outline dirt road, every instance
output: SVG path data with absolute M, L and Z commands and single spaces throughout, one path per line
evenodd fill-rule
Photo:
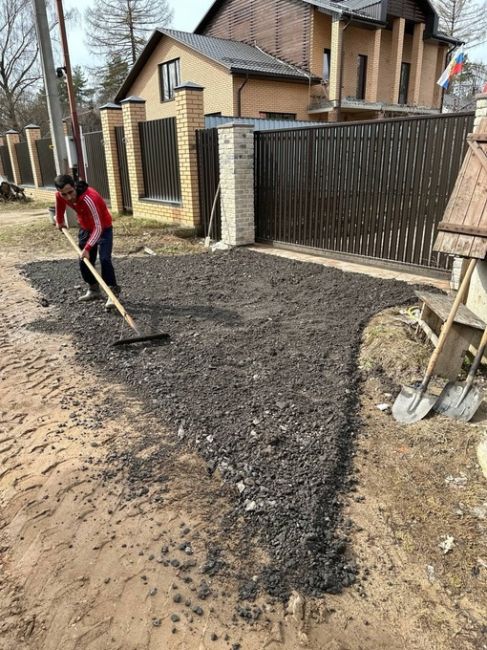
M 461 557 L 483 557 L 485 525 L 480 517 L 474 520 L 465 504 L 463 520 L 455 533 L 457 544 L 463 525 L 468 527 L 470 549 L 462 548 L 463 555 L 432 555 L 436 541 L 431 519 L 448 516 L 458 500 L 431 488 L 427 471 L 422 476 L 424 492 L 407 494 L 417 508 L 399 500 L 412 481 L 416 486 L 425 450 L 414 440 L 421 428 L 404 435 L 375 405 L 383 400 L 384 382 L 372 372 L 364 384 L 365 434 L 357 448 L 356 483 L 351 492 L 345 516 L 352 521 L 346 537 L 360 568 L 360 579 L 341 594 L 311 598 L 293 592 L 287 604 L 262 592 L 255 600 L 242 598 L 235 568 L 242 559 L 237 541 L 231 535 L 222 540 L 221 524 L 235 496 L 219 472 L 209 473 L 206 459 L 174 444 L 172 436 L 161 427 L 161 419 L 128 384 L 114 382 L 96 365 L 81 362 L 80 343 L 69 334 L 42 332 L 30 324 L 60 316 L 55 307 L 45 304 L 15 266 L 18 255 L 2 256 L 0 274 L 0 647 L 44 650 L 227 649 L 340 650 L 485 648 L 485 574 L 481 564 L 469 583 L 455 586 L 449 579 Z M 471 509 L 485 497 L 469 448 L 459 447 L 455 476 L 463 475 L 473 494 L 461 487 Z M 156 481 L 149 473 L 146 487 L 140 480 L 132 484 L 127 466 L 147 467 L 146 461 L 156 457 L 161 473 Z M 455 430 L 442 426 L 448 449 L 456 451 Z M 443 456 L 435 451 L 435 472 L 448 471 L 456 456 L 439 468 Z M 252 547 L 257 562 L 266 562 L 267 550 Z M 448 515 L 435 510 L 435 499 L 440 498 Z M 391 479 L 407 467 L 400 484 Z M 418 516 L 425 501 L 430 514 Z

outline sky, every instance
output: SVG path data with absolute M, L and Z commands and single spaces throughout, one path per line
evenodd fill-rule
M 171 27 L 173 29 L 184 31 L 193 32 L 196 27 L 207 11 L 213 3 L 213 0 L 170 0 L 168 2 L 174 13 L 173 20 Z M 72 21 L 66 24 L 67 33 L 71 66 L 73 67 L 77 65 L 86 66 L 93 66 L 93 57 L 88 51 L 84 43 L 84 38 L 82 26 Z M 63 0 L 63 7 L 65 12 L 72 8 L 79 8 L 80 4 L 79 0 Z M 86 0 L 82 3 L 83 8 L 92 4 L 92 0 Z
M 169 4 L 173 10 L 174 14 L 173 21 L 171 28 L 178 30 L 192 32 L 196 27 L 213 3 L 213 0 L 169 0 Z M 83 27 L 74 21 L 66 25 L 69 47 L 71 66 L 73 67 L 77 65 L 86 66 L 92 66 L 94 62 L 84 43 Z M 468 51 L 469 59 L 487 63 L 487 41 L 481 45 Z M 65 12 L 72 8 L 79 8 L 80 4 L 79 0 L 64 0 L 63 4 Z M 82 7 L 92 4 L 92 0 L 84 0 Z

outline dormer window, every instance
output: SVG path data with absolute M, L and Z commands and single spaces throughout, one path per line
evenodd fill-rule
M 168 101 L 174 99 L 174 88 L 180 84 L 180 59 L 175 59 L 159 65 L 160 98 L 162 102 Z

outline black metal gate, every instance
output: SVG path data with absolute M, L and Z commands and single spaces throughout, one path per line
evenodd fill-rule
M 465 153 L 466 137 L 473 127 L 474 113 L 390 119 L 378 121 L 347 123 L 292 130 L 255 132 L 255 159 L 256 239 L 263 241 L 271 241 L 439 269 L 448 269 L 451 262 L 449 256 L 432 252 L 436 227 L 445 209 Z
M 122 207 L 124 212 L 132 212 L 133 208 L 129 178 L 126 144 L 123 126 L 115 127 L 115 133 L 117 149 L 117 155 L 119 168 L 122 199 Z
M 213 220 L 211 237 L 216 240 L 221 240 L 221 207 L 220 196 L 216 197 L 219 182 L 220 171 L 219 164 L 218 139 L 218 128 L 199 130 L 196 132 L 197 142 L 198 176 L 199 184 L 199 194 L 201 221 L 204 236 L 208 235 L 209 222 L 213 205 L 216 198 L 215 212 Z
M 85 154 L 85 166 L 86 180 L 105 200 L 109 201 L 110 199 L 106 159 L 102 131 L 97 131 L 83 134 Z
M 9 182 L 14 182 L 13 171 L 10 158 L 8 146 L 3 144 L 0 148 L 0 157 L 2 161 L 4 175 Z
M 56 173 L 53 147 L 51 138 L 37 139 L 35 142 L 37 150 L 42 181 L 42 185 L 45 187 L 54 187 L 54 180 Z
M 32 168 L 28 146 L 28 143 L 25 141 L 14 144 L 21 180 L 21 184 L 34 185 L 34 181 Z
M 139 123 L 139 128 L 144 185 L 144 198 L 179 204 L 181 200 L 181 189 L 176 122 L 176 118 L 165 118 Z

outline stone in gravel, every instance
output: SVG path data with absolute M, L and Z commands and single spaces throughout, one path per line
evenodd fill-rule
M 178 568 L 181 564 L 180 560 L 174 559 L 170 561 L 170 563 L 173 567 Z
M 218 635 L 216 633 L 212 633 L 210 637 L 211 641 L 217 641 L 218 639 Z
M 178 614 L 174 613 L 173 613 L 170 618 L 173 623 L 176 623 L 180 621 L 180 616 Z
M 203 615 L 204 611 L 200 606 L 196 606 L 192 607 L 192 610 L 196 615 L 201 616 Z
M 174 593 L 173 599 L 172 599 L 174 603 L 181 603 L 182 599 L 182 597 L 180 593 L 176 593 L 175 595 Z
M 211 591 L 209 586 L 205 580 L 202 580 L 198 588 L 197 597 L 204 600 L 211 594 Z
M 162 622 L 161 619 L 152 619 L 152 625 L 155 627 L 160 627 Z

